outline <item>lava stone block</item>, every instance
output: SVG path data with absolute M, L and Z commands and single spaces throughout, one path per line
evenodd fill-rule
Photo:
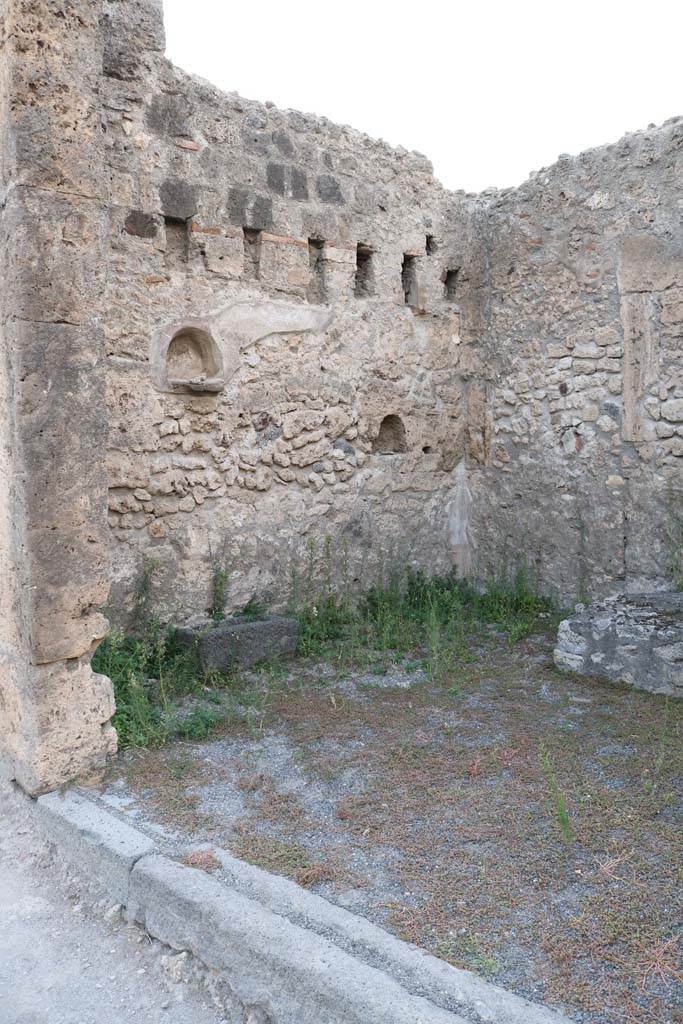
M 296 619 L 273 615 L 254 620 L 230 618 L 215 624 L 197 627 L 180 627 L 175 635 L 182 645 L 195 647 L 201 668 L 205 671 L 225 671 L 235 667 L 247 668 L 261 661 L 294 654 L 297 648 L 299 632 L 299 625 Z

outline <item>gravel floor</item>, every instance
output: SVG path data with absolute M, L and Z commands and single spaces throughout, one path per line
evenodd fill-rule
M 298 660 L 284 674 L 244 680 L 244 711 L 203 742 L 176 741 L 157 750 L 125 752 L 101 796 L 113 808 L 132 816 L 137 825 L 189 842 L 216 844 L 273 872 L 285 875 L 454 964 L 474 970 L 504 987 L 560 1009 L 582 1024 L 674 1024 L 681 974 L 676 955 L 676 929 L 681 917 L 676 858 L 681 816 L 681 702 L 558 673 L 553 667 L 551 638 L 539 635 L 512 646 L 500 635 L 477 636 L 462 662 L 437 684 L 413 661 L 385 660 L 373 671 Z

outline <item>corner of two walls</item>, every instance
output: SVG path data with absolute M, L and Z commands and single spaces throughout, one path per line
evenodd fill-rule
M 103 83 L 108 167 L 112 188 L 107 291 L 107 346 L 109 513 L 112 543 L 112 616 L 127 625 L 145 562 L 156 564 L 150 595 L 155 613 L 173 621 L 208 614 L 212 573 L 217 567 L 230 573 L 226 611 L 241 607 L 253 596 L 272 607 L 286 603 L 294 585 L 306 587 L 312 548 L 315 576 L 332 575 L 335 585 L 359 588 L 408 563 L 436 573 L 453 565 L 448 531 L 464 441 L 461 366 L 467 361 L 468 344 L 460 342 L 457 271 L 470 264 L 472 197 L 449 198 L 437 184 L 426 161 L 321 119 L 221 93 L 161 61 L 151 79 L 129 82 L 110 77 Z M 190 377 L 201 369 L 201 346 L 210 354 L 202 379 L 181 381 L 184 364 Z M 454 209 L 459 229 L 452 231 L 444 206 Z

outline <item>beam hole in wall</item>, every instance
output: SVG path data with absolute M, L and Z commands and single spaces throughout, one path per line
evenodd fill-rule
M 166 373 L 168 384 L 178 390 L 185 390 L 195 392 L 219 392 L 223 386 L 222 362 L 219 350 L 214 340 L 208 332 L 199 328 L 187 326 L 182 328 L 173 335 L 166 353 Z
M 356 268 L 354 288 L 354 293 L 356 297 L 366 297 L 374 295 L 374 252 L 371 247 L 363 243 L 358 243 L 356 251 Z
M 447 301 L 455 302 L 457 299 L 457 292 L 459 280 L 460 268 L 450 268 L 446 270 L 444 280 L 444 296 Z
M 438 244 L 436 239 L 434 235 L 426 234 L 425 250 L 428 255 L 432 255 L 438 252 Z
M 181 261 L 186 261 L 188 253 L 189 241 L 189 225 L 188 221 L 176 218 L 165 216 L 164 218 L 166 242 L 166 257 L 167 263 L 171 263 Z
M 324 250 L 325 244 L 324 240 L 309 237 L 308 242 L 310 277 L 307 295 L 308 301 L 314 303 L 322 303 L 326 300 Z
M 425 454 L 431 454 L 433 450 L 433 449 L 431 445 L 424 445 L 422 448 L 422 452 Z
M 413 255 L 405 254 L 403 258 L 402 269 L 402 285 L 405 303 L 412 307 L 417 306 L 418 302 L 417 267 L 417 258 Z
M 403 453 L 407 451 L 407 441 L 405 427 L 400 417 L 395 414 L 388 414 L 382 421 L 377 435 L 373 443 L 373 452 L 379 454 L 390 454 Z
M 247 279 L 258 280 L 260 277 L 261 246 L 262 234 L 260 230 L 244 227 L 243 232 L 244 254 L 244 272 Z

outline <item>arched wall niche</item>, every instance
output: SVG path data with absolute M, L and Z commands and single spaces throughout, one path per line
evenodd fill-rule
M 162 391 L 188 393 L 217 393 L 224 389 L 225 382 L 224 363 L 221 350 L 208 324 L 204 321 L 195 320 L 170 326 L 157 335 L 152 355 L 152 374 L 155 385 Z
M 380 424 L 378 433 L 373 443 L 373 452 L 377 454 L 394 454 L 407 452 L 408 448 L 405 426 L 400 416 L 392 413 L 385 416 Z
M 171 339 L 166 352 L 166 372 L 168 383 L 173 386 L 186 386 L 191 390 L 196 390 L 199 384 L 203 390 L 214 390 L 213 384 L 219 385 L 218 390 L 223 387 L 221 359 L 217 345 L 209 333 L 196 327 L 188 326 L 176 332 Z

